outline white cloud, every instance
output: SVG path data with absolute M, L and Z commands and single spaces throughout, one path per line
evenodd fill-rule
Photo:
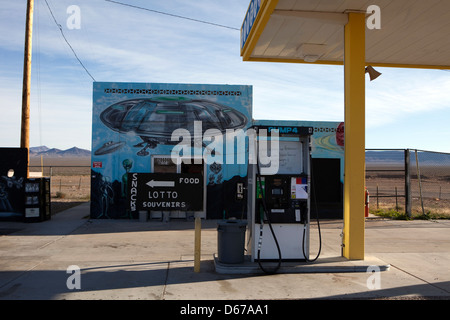
M 382 76 L 373 82 L 368 82 L 366 86 L 366 121 L 368 127 L 376 127 L 400 121 L 408 116 L 432 112 L 450 111 L 450 74 L 438 70 L 432 71 L 418 70 L 414 70 L 395 72 L 395 69 L 385 69 Z

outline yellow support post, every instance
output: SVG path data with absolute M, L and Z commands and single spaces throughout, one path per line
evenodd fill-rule
M 194 272 L 198 273 L 200 271 L 201 249 L 201 218 L 199 217 L 195 217 L 195 238 L 194 259 Z
M 343 255 L 349 260 L 364 260 L 364 230 L 365 226 L 364 207 L 365 165 L 365 13 L 350 12 L 344 32 L 345 36 L 344 70 L 345 86 L 345 155 L 344 178 L 344 222 L 343 245 Z

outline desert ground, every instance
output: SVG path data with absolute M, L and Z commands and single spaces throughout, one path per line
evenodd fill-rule
M 450 216 L 450 164 L 446 165 L 421 165 L 419 169 L 420 175 L 420 183 L 416 167 L 412 166 L 410 170 L 412 209 L 413 214 L 427 213 L 427 212 L 446 215 Z M 390 209 L 400 211 L 404 211 L 405 205 L 405 175 L 402 167 L 393 165 L 371 165 L 366 167 L 366 186 L 369 191 L 370 197 L 370 208 L 375 209 Z M 400 170 L 398 171 L 386 171 L 388 170 Z M 370 171 L 372 170 L 381 170 L 379 171 Z M 422 201 L 423 203 L 423 212 L 422 210 Z
M 30 175 L 42 173 L 44 177 L 51 177 L 51 207 L 52 215 L 84 202 L 90 201 L 90 157 L 64 158 L 44 158 L 42 162 L 40 157 L 30 157 Z

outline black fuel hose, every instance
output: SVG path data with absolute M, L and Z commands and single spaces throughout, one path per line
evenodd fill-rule
M 305 252 L 305 244 L 306 224 L 307 222 L 305 223 L 303 231 L 303 241 L 302 245 L 303 253 L 306 262 L 313 262 L 317 260 L 320 255 L 322 246 L 322 241 L 320 225 L 319 214 L 317 203 L 317 198 L 315 192 L 315 186 L 314 179 L 312 179 L 311 186 L 312 191 L 314 194 L 314 201 L 316 212 L 316 216 L 318 228 L 319 238 L 319 249 L 317 255 L 314 259 L 308 259 Z M 313 177 L 313 169 L 311 164 L 311 177 Z
M 260 257 L 262 241 L 263 229 L 263 217 L 260 218 L 260 232 L 258 245 L 257 260 L 259 266 L 262 271 L 266 274 L 274 274 L 278 271 L 281 266 L 282 256 L 280 247 L 276 236 L 271 223 L 266 204 L 265 199 L 265 192 L 264 194 L 262 186 L 260 168 L 259 163 L 257 160 L 258 182 L 260 187 L 260 191 L 262 195 L 262 202 L 263 208 L 268 224 L 276 245 L 278 252 L 279 257 L 277 266 L 272 270 L 267 270 L 262 266 Z

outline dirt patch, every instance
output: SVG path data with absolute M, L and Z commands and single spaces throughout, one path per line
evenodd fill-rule
M 41 163 L 41 158 L 32 157 L 30 160 L 30 172 L 37 174 L 41 173 L 44 177 L 50 177 L 50 189 L 52 200 L 52 202 L 62 202 L 55 205 L 55 206 L 60 207 L 68 206 L 63 202 L 85 202 L 90 200 L 90 176 L 91 172 L 90 165 L 90 157 L 83 157 L 67 158 L 69 157 L 44 158 Z
M 415 215 L 428 214 L 428 213 L 447 216 L 450 217 L 450 183 L 447 179 L 447 170 L 440 175 L 430 173 L 421 176 L 420 184 L 416 176 L 412 175 L 410 184 L 412 205 L 412 214 Z M 366 177 L 366 185 L 370 194 L 370 209 L 377 210 L 392 210 L 404 212 L 405 208 L 405 177 L 396 172 L 392 173 L 386 172 L 367 172 Z
M 74 201 L 90 201 L 90 175 L 61 175 L 57 176 L 51 176 L 51 194 L 52 198 L 58 198 L 62 200 L 66 199 Z

